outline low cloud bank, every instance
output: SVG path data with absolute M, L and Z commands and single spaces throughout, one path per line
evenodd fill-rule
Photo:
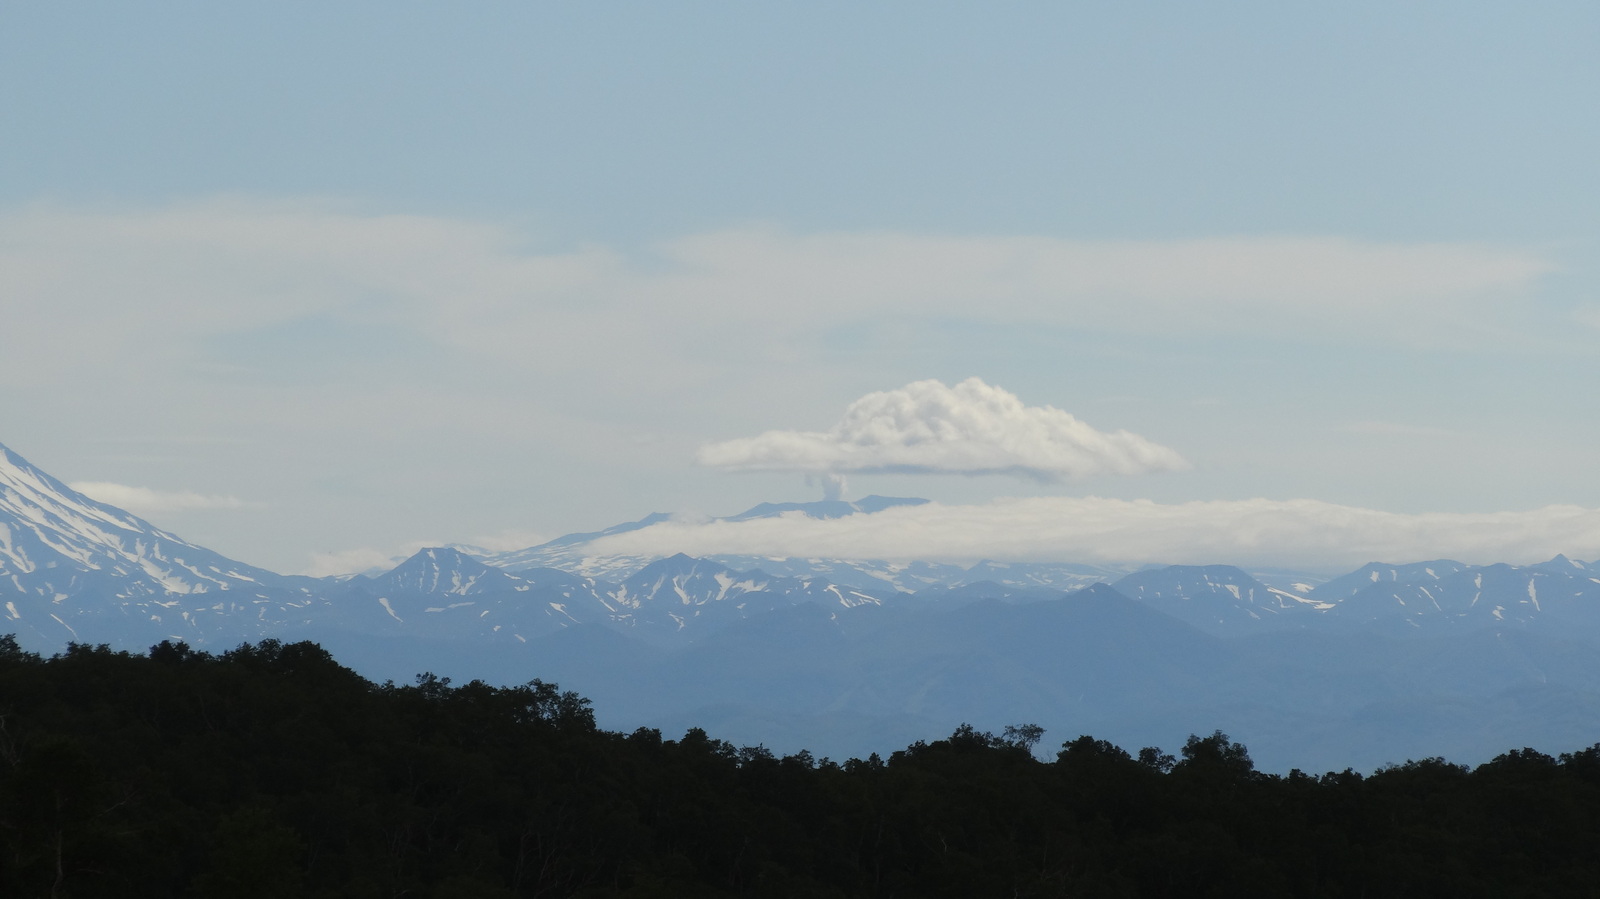
M 938 473 L 971 475 L 1010 474 L 1046 481 L 1100 474 L 1132 474 L 1188 468 L 1178 452 L 1127 431 L 1103 432 L 1052 406 L 1027 406 L 1015 395 L 974 377 L 950 387 L 935 379 L 915 382 L 898 389 L 871 393 L 851 403 L 839 422 L 826 432 L 773 430 L 759 436 L 703 445 L 696 458 L 701 465 L 733 471 L 793 471 L 822 474 L 865 472 Z
M 1048 497 L 999 500 L 981 505 L 953 506 L 934 503 L 824 521 L 797 516 L 736 522 L 669 522 L 595 541 L 595 554 L 733 554 L 790 557 L 918 559 L 966 562 L 981 560 L 1259 565 L 1334 571 L 1346 570 L 1374 560 L 1401 562 L 1447 557 L 1471 563 L 1544 561 L 1559 552 L 1581 559 L 1600 558 L 1600 509 L 1556 505 L 1522 512 L 1402 514 L 1301 499 L 1285 501 L 1262 499 L 1161 504 L 1146 500 Z
M 108 482 L 79 481 L 68 484 L 71 488 L 91 498 L 143 516 L 156 513 L 198 510 L 243 508 L 245 504 L 238 498 L 227 495 L 209 495 L 188 491 L 163 491 Z

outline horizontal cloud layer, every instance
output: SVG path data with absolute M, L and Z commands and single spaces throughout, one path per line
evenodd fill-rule
M 851 324 L 905 316 L 1150 333 L 1336 336 L 1369 344 L 1501 338 L 1501 318 L 1521 309 L 1528 289 L 1556 267 L 1551 260 L 1523 249 L 1469 244 L 1385 244 L 1330 237 L 1230 237 L 1198 240 L 1092 241 L 1030 236 L 946 236 L 883 232 L 796 234 L 766 227 L 719 231 L 665 241 L 637 250 L 595 246 L 537 251 L 527 246 L 527 235 L 494 223 L 426 216 L 362 214 L 313 202 L 216 201 L 153 209 L 108 211 L 35 207 L 0 212 L 0 291 L 18 305 L 0 342 L 0 383 L 38 379 L 41 372 L 91 365 L 124 372 L 126 361 L 184 350 L 217 334 L 245 334 L 303 320 L 392 327 L 531 367 L 640 363 L 661 379 L 657 358 L 678 348 L 682 365 L 692 365 L 706 331 L 759 344 L 782 344 Z M 65 330 L 75 335 L 71 343 L 42 339 Z M 73 365 L 39 366 L 65 352 Z M 540 353 L 527 352 L 530 334 L 541 336 Z
M 157 513 L 209 509 L 230 509 L 244 507 L 244 503 L 236 497 L 224 495 L 207 495 L 189 491 L 163 491 L 108 482 L 79 481 L 68 485 L 73 489 L 94 499 L 143 516 Z
M 1175 451 L 1127 431 L 1102 432 L 1057 408 L 1025 406 L 1017 396 L 974 377 L 950 387 L 937 380 L 918 381 L 898 389 L 871 393 L 850 404 L 840 422 L 826 432 L 775 430 L 757 436 L 706 445 L 698 453 L 699 464 L 734 471 L 794 471 L 824 473 L 876 472 L 982 474 L 1013 474 L 1045 481 L 1100 474 L 1129 474 L 1186 468 L 1188 464 Z
M 1471 243 L 1384 242 L 1326 236 L 1245 235 L 1183 240 L 1077 240 L 1051 236 L 788 231 L 759 225 L 627 245 L 561 241 L 502 221 L 387 214 L 308 199 L 221 198 L 156 207 L 75 208 L 46 203 L 0 210 L 0 291 L 7 315 L 0 331 L 0 383 L 9 442 L 85 446 L 111 433 L 146 441 L 191 433 L 234 441 L 226 456 L 183 455 L 235 481 L 226 493 L 274 497 L 274 509 L 214 526 L 256 530 L 229 538 L 283 564 L 350 538 L 383 545 L 442 525 L 457 533 L 492 514 L 495 526 L 565 527 L 569 519 L 616 520 L 640 502 L 663 508 L 686 502 L 666 480 L 708 435 L 751 436 L 764 428 L 833 420 L 817 398 L 945 374 L 953 357 L 1039 384 L 1040 372 L 1087 380 L 1126 366 L 1146 383 L 1115 387 L 1177 403 L 1191 390 L 1235 400 L 1246 393 L 1241 353 L 1279 397 L 1324 390 L 1344 348 L 1475 347 L 1489 367 L 1545 356 L 1545 341 L 1586 360 L 1556 285 L 1554 249 Z M 164 479 L 155 453 L 112 470 L 77 464 L 86 477 Z M 1514 452 L 1517 432 L 1501 404 L 1480 434 Z M 1286 448 L 1271 483 L 1290 484 L 1316 460 Z M 1288 427 L 1318 425 L 1316 403 L 1302 403 L 1273 423 Z M 1186 431 L 1184 452 L 1213 460 L 1217 435 Z M 776 395 L 789 395 L 802 419 L 762 422 Z M 1574 477 L 1580 476 L 1587 431 L 1563 437 Z M 1362 416 L 1406 422 L 1393 403 Z M 1074 412 L 1106 387 L 1075 392 Z
M 1146 500 L 1053 497 L 998 500 L 982 505 L 952 506 L 935 503 L 831 520 L 815 520 L 797 516 L 743 521 L 668 522 L 595 542 L 596 554 L 730 554 L 795 557 L 918 559 L 966 562 L 981 560 L 1270 565 L 1339 571 L 1375 560 L 1400 562 L 1449 557 L 1472 563 L 1541 561 L 1559 552 L 1585 559 L 1600 557 L 1600 510 L 1557 505 L 1523 512 L 1399 514 L 1303 499 L 1283 501 L 1262 499 L 1161 504 Z

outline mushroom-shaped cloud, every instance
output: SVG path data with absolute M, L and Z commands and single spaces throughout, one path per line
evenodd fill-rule
M 840 422 L 826 432 L 779 431 L 701 446 L 696 459 L 701 465 L 733 471 L 793 471 L 824 475 L 888 472 L 900 473 L 1009 474 L 1047 482 L 1100 474 L 1131 474 L 1188 468 L 1188 463 L 1174 450 L 1127 431 L 1103 432 L 1052 406 L 1025 406 L 1016 395 L 973 376 L 951 387 L 935 379 L 915 382 L 898 389 L 871 393 L 851 403 Z

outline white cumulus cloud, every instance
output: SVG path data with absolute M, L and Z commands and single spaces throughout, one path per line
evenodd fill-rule
M 824 432 L 773 430 L 757 436 L 704 445 L 696 457 L 701 465 L 733 471 L 790 471 L 836 474 L 858 472 L 1009 474 L 1047 481 L 1101 474 L 1131 474 L 1187 468 L 1187 463 L 1176 451 L 1124 430 L 1106 433 L 1052 406 L 1028 406 L 1010 392 L 974 377 L 951 386 L 936 380 L 917 381 L 898 389 L 870 393 L 851 403 L 836 426 Z
M 1285 500 L 1254 499 L 1163 504 L 1145 500 L 1039 497 L 1001 500 L 975 505 L 929 504 L 829 520 L 793 516 L 732 522 L 669 522 L 599 540 L 591 547 L 596 554 L 716 554 L 967 562 L 989 559 L 1008 561 L 1268 565 L 1331 571 L 1349 569 L 1374 560 L 1401 562 L 1447 557 L 1474 564 L 1498 562 L 1531 563 L 1562 553 L 1585 560 L 1600 557 L 1600 510 L 1567 505 L 1493 513 L 1394 513 L 1305 499 Z
M 198 509 L 241 509 L 245 503 L 237 497 L 216 494 L 196 493 L 191 490 L 153 490 L 148 487 L 130 487 L 125 484 L 115 484 L 109 481 L 75 481 L 67 486 L 86 496 L 131 512 L 136 515 L 147 515 L 160 512 L 186 512 Z

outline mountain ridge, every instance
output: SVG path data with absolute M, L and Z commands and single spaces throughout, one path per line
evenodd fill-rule
M 532 676 L 561 678 L 618 715 L 617 726 L 718 726 L 746 742 L 857 755 L 942 732 L 965 720 L 990 728 L 1030 718 L 1054 729 L 1088 728 L 1131 744 L 1161 744 L 1220 725 L 1262 749 L 1263 758 L 1334 764 L 1382 764 L 1404 750 L 1472 757 L 1492 734 L 1565 745 L 1591 734 L 1562 707 L 1600 704 L 1600 578 L 1592 566 L 1560 556 L 1533 565 L 1376 562 L 1322 583 L 1297 581 L 1293 572 L 1262 573 L 1274 586 L 1235 566 L 1145 566 L 1131 570 L 1082 565 L 982 562 L 974 565 L 787 559 L 746 566 L 681 555 L 645 560 L 614 580 L 584 573 L 583 534 L 558 539 L 558 566 L 495 567 L 459 547 L 426 547 L 380 574 L 318 579 L 279 575 L 224 558 L 112 506 L 96 503 L 6 450 L 0 466 L 0 627 L 47 653 L 71 642 L 102 642 L 137 650 L 167 639 L 214 647 L 267 638 L 313 639 L 356 660 L 372 675 L 407 679 L 421 669 L 517 684 Z M 777 503 L 751 507 L 762 514 L 807 514 Z M 595 534 L 665 519 L 651 515 Z
M 409 619 L 488 640 L 506 630 L 520 640 L 578 623 L 600 623 L 670 641 L 778 606 L 817 602 L 840 613 L 871 605 L 940 606 L 991 598 L 1033 603 L 1099 583 L 1219 636 L 1310 626 L 1376 626 L 1407 631 L 1475 623 L 1558 628 L 1576 623 L 1600 632 L 1600 571 L 1563 555 L 1529 566 L 1472 566 L 1451 559 L 1395 565 L 1377 562 L 1313 586 L 1276 572 L 1292 589 L 1269 586 L 1236 566 L 1116 566 L 982 561 L 966 567 L 941 563 L 734 556 L 639 558 L 611 565 L 598 577 L 586 547 L 596 539 L 668 521 L 662 512 L 596 531 L 570 534 L 524 550 L 486 554 L 463 547 L 427 547 L 376 575 L 317 579 L 283 575 L 225 558 L 115 507 L 92 500 L 0 445 L 0 585 L 7 586 L 3 616 L 22 629 L 57 642 L 117 632 L 198 641 L 253 638 L 290 627 L 314 627 L 322 620 L 388 633 Z M 791 515 L 837 518 L 923 504 L 926 499 L 873 496 L 854 502 L 760 503 L 722 521 Z

